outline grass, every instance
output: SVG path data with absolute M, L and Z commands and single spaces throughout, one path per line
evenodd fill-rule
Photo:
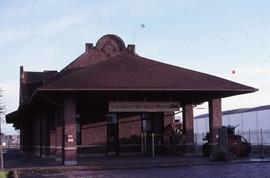
M 6 171 L 0 171 L 0 178 L 7 178 L 8 176 L 8 172 Z

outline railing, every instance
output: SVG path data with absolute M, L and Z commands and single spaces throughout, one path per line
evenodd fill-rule
M 147 133 L 145 132 L 141 134 L 141 152 L 144 154 L 150 154 L 154 157 L 157 154 L 176 155 L 182 154 L 183 150 L 183 143 L 184 139 L 182 135 L 174 134 L 161 134 Z

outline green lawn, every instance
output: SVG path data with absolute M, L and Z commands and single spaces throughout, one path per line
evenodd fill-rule
M 0 178 L 7 178 L 8 176 L 7 177 L 8 173 L 7 171 L 0 171 Z

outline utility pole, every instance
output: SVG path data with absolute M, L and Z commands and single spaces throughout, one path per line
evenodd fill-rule
M 0 158 L 1 170 L 5 169 L 4 168 L 3 154 L 2 143 L 2 137 L 1 126 L 2 118 L 2 114 L 1 112 L 0 119 Z
M 2 143 L 2 135 L 1 126 L 2 118 L 4 111 L 3 113 L 4 107 L 1 102 L 0 104 L 0 162 L 1 170 L 5 169 L 4 168 L 3 156 Z M 0 87 L 0 98 L 2 97 L 2 93 L 1 95 L 2 91 Z

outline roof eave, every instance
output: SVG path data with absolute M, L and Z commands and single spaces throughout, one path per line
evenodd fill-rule
M 165 88 L 90 88 L 86 89 L 80 88 L 82 89 L 69 88 L 51 89 L 43 88 L 39 88 L 41 89 L 37 89 L 33 94 L 34 94 L 38 91 L 184 91 L 182 92 L 187 91 L 219 91 L 238 92 L 242 92 L 249 93 L 258 91 L 259 90 L 254 88 L 248 89 L 183 89 Z

